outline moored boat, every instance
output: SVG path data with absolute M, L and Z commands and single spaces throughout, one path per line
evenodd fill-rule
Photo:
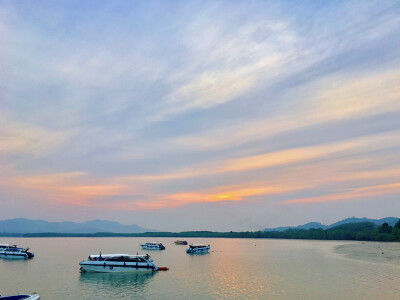
M 27 251 L 30 249 L 28 248 L 19 248 L 15 245 L 12 246 L 8 245 L 10 246 L 0 248 L 0 258 L 4 258 L 23 259 L 30 259 L 34 257 L 34 253 Z M 4 245 L 5 244 L 1 245 L 4 246 Z
M 189 254 L 200 253 L 207 253 L 210 249 L 210 245 L 200 244 L 191 244 L 187 250 L 186 248 L 186 252 Z
M 81 272 L 105 272 L 109 273 L 114 272 L 150 272 L 159 270 L 155 265 L 153 260 L 148 254 L 144 255 L 115 254 L 103 254 L 98 255 L 90 255 L 86 261 L 82 261 L 79 263 L 81 267 Z
M 176 240 L 174 243 L 177 245 L 186 245 L 189 243 L 185 240 Z
M 165 250 L 165 246 L 161 243 L 147 242 L 148 243 L 141 244 L 139 245 L 143 248 L 141 249 L 152 250 Z
M 0 300 L 36 300 L 40 299 L 40 295 L 34 294 L 30 295 L 19 295 L 7 296 L 1 297 L 0 295 Z

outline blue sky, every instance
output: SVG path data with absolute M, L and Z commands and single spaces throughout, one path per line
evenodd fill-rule
M 26 217 L 35 219 L 83 221 L 98 218 L 168 230 L 208 229 L 213 230 L 250 230 L 283 225 L 295 225 L 312 221 L 331 223 L 348 216 L 386 217 L 400 210 L 400 6 L 399 1 L 226 1 L 68 1 L 0 1 L 0 181 L 0 218 Z

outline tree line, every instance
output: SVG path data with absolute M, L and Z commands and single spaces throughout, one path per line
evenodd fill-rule
M 75 234 L 71 233 L 32 233 L 24 234 L 23 237 L 155 237 L 198 238 L 263 238 L 290 239 L 332 240 L 347 240 L 370 241 L 400 241 L 400 219 L 393 227 L 386 223 L 379 226 L 370 222 L 350 223 L 341 225 L 327 229 L 289 229 L 285 231 L 257 231 L 235 232 L 192 231 L 180 232 L 156 232 L 134 233 L 120 233 L 100 232 L 92 234 L 87 234 L 79 233 Z

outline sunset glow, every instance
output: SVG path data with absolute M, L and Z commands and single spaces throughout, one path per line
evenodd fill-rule
M 300 2 L 168 2 L 159 2 L 156 9 L 145 2 L 103 2 L 93 9 L 79 2 L 72 2 L 68 5 L 5 1 L 0 4 L 0 202 L 0 219 L 23 217 L 34 219 L 83 221 L 91 219 L 106 219 L 163 230 L 183 230 L 195 228 L 205 230 L 256 230 L 270 226 L 284 226 L 316 221 L 326 224 L 353 215 L 375 218 L 390 216 L 400 209 L 400 40 L 400 2 L 388 1 L 317 3 L 305 8 Z

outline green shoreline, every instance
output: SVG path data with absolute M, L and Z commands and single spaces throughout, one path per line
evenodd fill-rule
M 368 241 L 385 241 L 400 242 L 400 221 L 393 227 L 386 223 L 380 226 L 374 224 L 369 222 L 353 223 L 346 224 L 327 229 L 311 229 L 307 230 L 301 229 L 289 229 L 285 231 L 260 231 L 232 232 L 195 231 L 175 232 L 156 232 L 134 233 L 114 233 L 108 232 L 86 233 L 57 233 L 53 232 L 41 233 L 28 233 L 22 234 L 4 233 L 0 233 L 0 237 L 21 237 L 25 238 L 46 237 L 149 237 L 160 238 L 165 237 L 188 238 L 241 238 L 264 239 L 297 239 L 320 240 L 345 240 Z

